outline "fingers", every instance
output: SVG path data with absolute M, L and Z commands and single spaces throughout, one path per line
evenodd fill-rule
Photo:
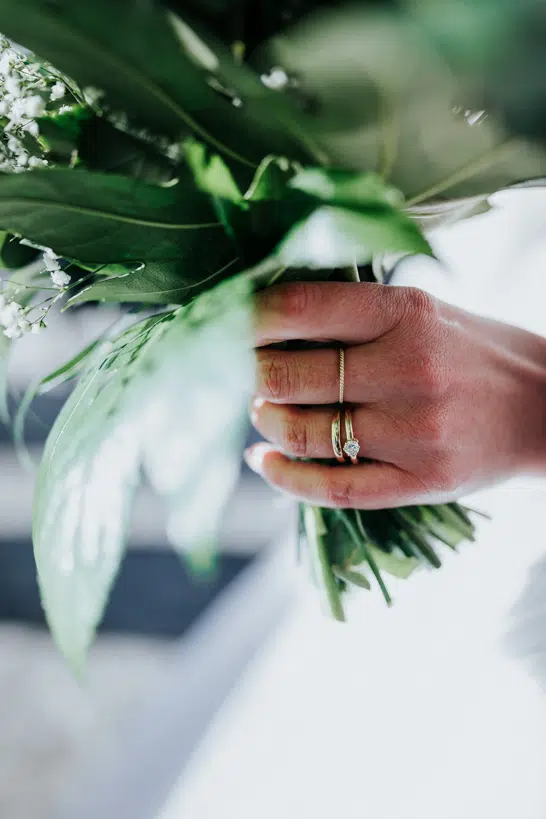
M 380 462 L 343 466 L 332 466 L 289 459 L 269 445 L 260 443 L 247 450 L 245 458 L 249 466 L 273 486 L 300 499 L 319 506 L 338 508 L 379 509 L 421 503 L 426 493 L 423 486 L 407 473 L 392 465 Z
M 329 348 L 291 352 L 268 348 L 257 350 L 257 374 L 256 393 L 267 401 L 286 404 L 335 404 L 339 398 L 339 349 Z M 347 348 L 345 352 L 344 398 L 351 403 L 360 403 L 375 401 L 400 389 L 401 378 L 397 361 L 391 355 L 385 356 L 380 344 Z
M 268 288 L 256 295 L 256 329 L 257 347 L 285 340 L 334 339 L 347 343 L 358 343 L 372 341 L 392 329 L 401 319 L 411 299 L 407 297 L 411 288 L 387 287 L 383 285 L 367 283 L 306 283 L 302 282 Z
M 251 411 L 251 421 L 260 434 L 287 455 L 302 458 L 315 458 L 330 459 L 334 457 L 331 440 L 331 426 L 335 409 L 305 409 L 295 406 L 277 405 L 257 398 L 253 404 Z M 373 407 L 359 407 L 352 409 L 353 431 L 361 446 L 361 457 L 387 461 L 395 458 L 408 447 L 407 436 L 403 435 L 401 428 Z

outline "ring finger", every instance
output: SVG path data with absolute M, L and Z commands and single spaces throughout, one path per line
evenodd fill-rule
M 286 454 L 301 458 L 334 458 L 331 440 L 331 429 L 334 410 L 318 409 L 305 409 L 295 406 L 273 404 L 258 398 L 253 403 L 251 411 L 251 419 L 254 426 L 263 437 L 278 447 Z M 407 447 L 407 440 L 402 436 L 401 431 L 389 419 L 373 407 L 360 406 L 352 409 L 353 428 L 355 436 L 361 444 L 360 456 L 375 460 L 394 461 Z

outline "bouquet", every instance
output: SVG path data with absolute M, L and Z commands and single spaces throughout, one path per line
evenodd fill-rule
M 22 447 L 25 413 L 36 395 L 74 378 L 77 382 L 49 435 L 38 474 L 33 515 L 33 540 L 43 605 L 55 640 L 74 667 L 81 668 L 122 557 L 134 491 L 144 476 L 165 499 L 170 540 L 199 566 L 212 553 L 218 518 L 238 475 L 247 404 L 253 386 L 252 294 L 275 283 L 302 280 L 380 280 L 403 255 L 432 252 L 423 230 L 487 210 L 489 193 L 516 182 L 542 176 L 546 170 L 546 156 L 539 146 L 510 137 L 500 118 L 466 101 L 468 89 L 444 59 L 438 40 L 408 12 L 373 9 L 366 4 L 264 3 L 252 15 L 245 4 L 201 2 L 164 4 L 151 0 L 0 0 L 0 189 L 1 265 L 9 271 L 0 293 L 1 411 Z M 368 512 L 301 507 L 301 551 L 334 616 L 343 620 L 343 593 L 349 588 L 377 585 L 390 604 L 384 574 L 406 577 L 421 564 L 439 568 L 441 544 L 453 549 L 475 532 L 470 511 L 457 503 Z M 56 306 L 71 310 L 92 302 L 121 304 L 120 319 L 85 349 L 70 351 L 66 364 L 30 388 L 11 419 L 6 374 L 9 348 L 22 334 L 45 332 Z

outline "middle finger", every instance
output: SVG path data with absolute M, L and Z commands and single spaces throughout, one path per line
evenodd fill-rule
M 256 394 L 269 402 L 283 404 L 326 404 L 337 403 L 339 399 L 339 349 L 330 348 L 296 351 L 287 351 L 269 348 L 257 349 L 257 373 Z M 345 400 L 351 403 L 376 401 L 388 394 L 391 380 L 388 373 L 389 363 L 373 349 L 374 345 L 361 345 L 345 348 L 345 365 L 344 390 Z

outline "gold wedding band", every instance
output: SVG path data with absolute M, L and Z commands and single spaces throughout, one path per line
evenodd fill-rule
M 345 461 L 342 445 L 341 430 L 341 411 L 337 410 L 334 415 L 332 422 L 331 430 L 332 446 L 335 457 L 340 463 Z
M 342 405 L 344 401 L 344 387 L 345 365 L 345 352 L 343 347 L 339 347 L 339 404 Z
M 343 448 L 343 452 L 347 454 L 353 464 L 358 464 L 358 454 L 360 450 L 360 444 L 354 435 L 352 419 L 352 413 L 349 408 L 345 408 L 344 413 L 346 439 Z

